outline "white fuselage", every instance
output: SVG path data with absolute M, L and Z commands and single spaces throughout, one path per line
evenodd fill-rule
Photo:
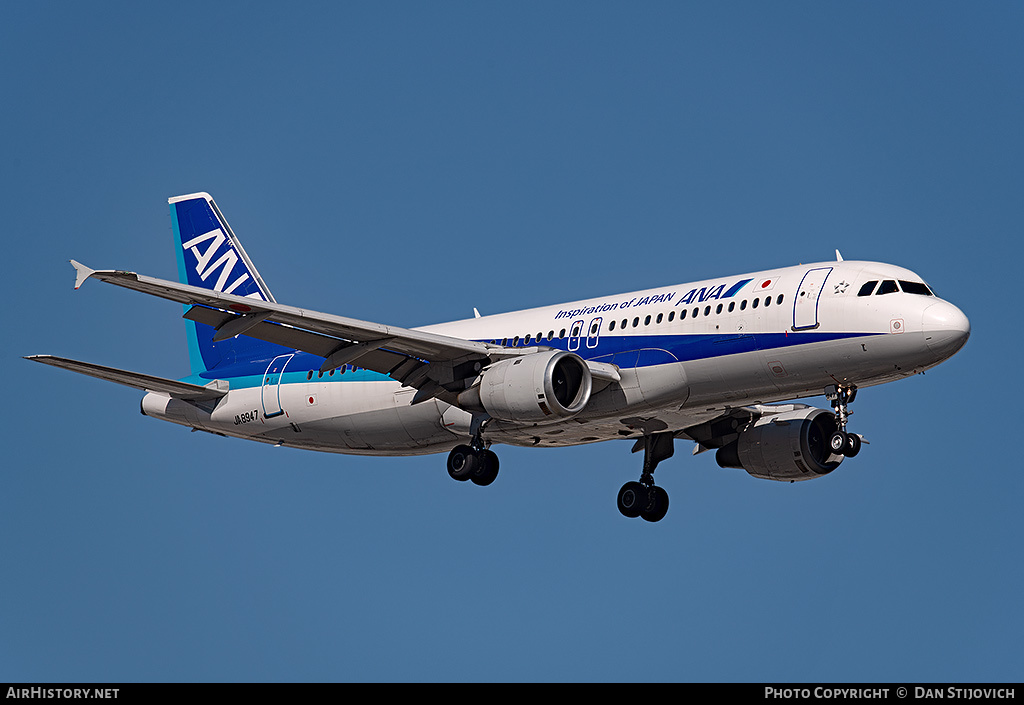
M 679 431 L 721 415 L 728 408 L 821 395 L 829 384 L 871 386 L 910 376 L 946 360 L 963 345 L 969 332 L 968 320 L 955 306 L 929 293 L 918 275 L 897 266 L 870 262 L 841 261 L 784 268 L 428 326 L 421 329 L 449 336 L 516 347 L 567 350 L 587 359 L 616 365 L 622 381 L 596 386 L 587 406 L 574 417 L 537 425 L 494 421 L 486 427 L 489 442 L 548 447 L 636 437 L 658 431 Z M 414 391 L 385 376 L 348 365 L 324 374 L 317 371 L 324 359 L 297 352 L 268 361 L 264 374 L 226 379 L 231 391 L 209 408 L 150 392 L 143 400 L 143 413 L 214 433 L 322 451 L 380 455 L 409 455 L 447 451 L 470 438 L 471 413 L 434 398 L 412 406 Z M 869 282 L 905 282 L 890 293 L 862 293 Z

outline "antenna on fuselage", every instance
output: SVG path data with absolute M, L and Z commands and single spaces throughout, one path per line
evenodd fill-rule
M 837 249 L 835 250 L 836 258 L 837 262 L 842 262 L 843 258 L 839 250 Z

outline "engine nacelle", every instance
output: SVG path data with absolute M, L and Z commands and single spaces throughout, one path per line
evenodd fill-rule
M 715 459 L 721 467 L 740 468 L 755 477 L 780 481 L 802 481 L 826 475 L 839 466 L 844 456 L 832 454 L 828 444 L 829 437 L 837 428 L 834 414 L 823 409 L 807 408 L 759 418 L 750 428 L 742 431 L 736 441 L 718 450 Z
M 519 357 L 498 362 L 485 368 L 481 375 L 479 383 L 459 396 L 460 405 L 469 408 L 481 408 L 493 418 L 503 421 L 522 423 L 549 423 L 572 417 L 582 411 L 590 399 L 592 388 L 592 376 L 586 363 L 577 355 L 562 350 L 523 355 Z

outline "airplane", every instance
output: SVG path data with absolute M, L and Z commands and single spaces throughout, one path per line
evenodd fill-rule
M 675 440 L 694 441 L 693 454 L 714 450 L 717 463 L 763 479 L 792 482 L 821 478 L 861 451 L 863 436 L 848 430 L 849 408 L 859 389 L 907 378 L 943 362 L 965 345 L 971 331 L 968 318 L 909 269 L 885 263 L 843 260 L 799 265 L 485 316 L 408 329 L 278 304 L 209 193 L 197 193 L 169 198 L 180 281 L 169 281 L 120 270 L 94 270 L 74 260 L 76 290 L 90 278 L 184 304 L 191 374 L 174 380 L 43 354 L 25 358 L 143 390 L 142 414 L 218 435 L 289 447 L 346 454 L 397 456 L 448 453 L 447 472 L 456 480 L 487 487 L 500 470 L 494 444 L 547 448 L 627 439 L 643 457 L 640 479 L 624 483 L 617 494 L 617 507 L 623 516 L 657 522 L 667 514 L 669 494 L 653 481 L 656 466 L 673 455 Z M 822 395 L 830 402 L 831 411 L 795 401 Z

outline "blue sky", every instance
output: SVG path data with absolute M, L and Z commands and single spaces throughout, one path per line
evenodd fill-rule
M 0 500 L 0 681 L 594 681 L 1020 681 L 1024 677 L 1018 396 L 1017 265 L 1022 255 L 1024 9 L 1013 3 L 411 3 L 175 3 L 173 9 L 144 4 L 51 2 L 10 5 L 0 26 L 3 153 L 0 182 L 9 257 L 2 282 L 7 332 L 0 342 L 13 393 L 2 412 L 6 436 Z M 755 480 L 681 444 L 655 475 L 672 496 L 671 510 L 660 524 L 626 520 L 615 510 L 615 493 L 641 466 L 627 442 L 559 450 L 501 449 L 502 473 L 486 490 L 449 480 L 442 456 L 376 459 L 316 454 L 208 436 L 140 416 L 135 391 L 24 361 L 22 354 L 52 353 L 174 378 L 189 373 L 179 306 L 92 282 L 75 293 L 69 260 L 175 278 L 167 197 L 202 190 L 212 193 L 280 302 L 407 327 L 527 307 L 831 258 L 880 260 L 912 268 L 971 317 L 973 336 L 958 356 L 923 376 L 861 392 L 851 422 L 872 444 L 826 479 L 791 485 Z

